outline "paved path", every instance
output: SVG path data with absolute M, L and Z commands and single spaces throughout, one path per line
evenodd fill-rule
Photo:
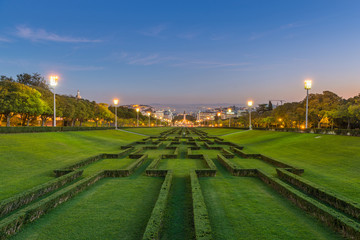
M 116 129 L 119 131 L 128 132 L 126 133 L 131 133 L 143 136 L 150 136 L 148 135 L 147 135 L 139 133 L 129 131 L 120 129 Z
M 222 135 L 219 136 L 223 137 L 221 136 L 226 136 L 234 134 L 241 133 L 249 131 L 250 130 L 245 130 L 243 131 L 235 132 Z

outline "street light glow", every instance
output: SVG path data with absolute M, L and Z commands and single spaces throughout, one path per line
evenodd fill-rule
M 57 86 L 58 76 L 54 75 L 51 75 L 50 78 L 50 85 L 53 87 Z
M 114 105 L 118 105 L 119 101 L 118 99 L 114 99 L 113 101 Z
M 312 86 L 312 80 L 308 79 L 304 81 L 304 86 L 306 90 L 310 90 Z
M 151 114 L 150 112 L 147 113 L 149 117 Z
M 231 108 L 229 108 L 228 110 L 229 114 L 231 112 Z
M 251 100 L 249 101 L 247 102 L 249 103 L 247 103 L 249 107 L 253 106 L 253 101 Z
M 219 112 L 218 111 L 217 116 L 220 117 L 221 113 Z
M 140 109 L 138 108 L 136 108 L 136 112 L 139 112 Z

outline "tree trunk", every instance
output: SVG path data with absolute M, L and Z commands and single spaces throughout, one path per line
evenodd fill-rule
M 349 131 L 350 127 L 350 118 L 346 119 L 348 120 L 347 128 Z
M 96 127 L 98 127 L 98 121 L 96 121 Z
M 75 121 L 75 120 L 74 118 L 71 122 L 71 126 L 74 127 Z
M 80 120 L 80 128 L 82 125 L 82 120 Z
M 28 118 L 27 121 L 27 127 L 29 127 L 30 118 Z
M 11 118 L 9 113 L 7 116 L 6 114 L 7 124 L 7 125 L 5 126 L 10 127 L 10 120 Z

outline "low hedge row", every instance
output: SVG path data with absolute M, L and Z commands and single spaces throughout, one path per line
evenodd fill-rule
M 331 192 L 326 189 L 298 176 L 283 169 L 276 169 L 277 171 L 278 177 L 284 181 L 289 183 L 295 186 L 303 191 L 308 194 L 320 200 L 325 202 L 331 206 L 359 220 L 360 220 L 360 206 L 359 204 L 348 199 Z
M 10 198 L 8 198 L 0 202 L 0 218 L 17 209 L 36 200 L 40 197 L 61 187 L 73 181 L 81 176 L 83 172 L 78 170 L 66 175 L 52 180 L 20 193 Z
M 70 199 L 88 187 L 104 177 L 104 173 L 105 172 L 101 171 L 94 175 L 81 180 L 43 199 L 20 210 L 16 213 L 0 221 L 0 239 L 6 239 L 18 232 L 25 224 L 35 221 L 37 219 L 62 203 Z
M 142 148 L 141 146 L 140 148 L 136 150 L 129 155 L 129 158 L 134 159 L 140 158 L 143 154 L 142 154 L 144 150 L 143 146 Z
M 170 189 L 171 189 L 172 177 L 173 176 L 171 171 L 168 171 L 168 172 L 163 183 L 157 200 L 153 210 L 150 218 L 148 222 L 142 239 L 145 240 L 156 240 L 160 239 L 167 205 Z
M 190 174 L 191 184 L 191 188 L 193 207 L 194 225 L 195 231 L 195 238 L 198 240 L 209 240 L 213 239 L 211 227 L 207 209 L 202 193 L 199 181 L 197 175 L 195 171 L 191 171 Z
M 0 133 L 25 133 L 44 132 L 56 132 L 75 131 L 79 131 L 98 130 L 103 130 L 114 129 L 114 127 L 26 127 L 20 126 L 22 127 L 0 127 Z
M 236 156 L 228 150 L 224 148 L 222 148 L 221 151 L 223 155 L 227 158 L 233 158 Z
M 123 151 L 117 154 L 101 154 L 90 157 L 80 161 L 74 164 L 67 166 L 62 169 L 58 170 L 54 170 L 56 177 L 59 177 L 68 173 L 76 169 L 90 164 L 96 161 L 107 158 L 118 158 L 122 157 L 126 155 L 133 150 L 131 149 L 133 148 L 128 148 Z
M 224 156 L 222 154 L 218 154 L 218 161 L 234 176 L 257 176 L 257 169 L 244 169 L 238 168 L 238 166 L 229 160 Z
M 277 167 L 282 168 L 287 168 L 292 170 L 290 171 L 296 174 L 300 174 L 304 173 L 304 169 L 300 169 L 284 163 L 273 159 L 269 157 L 265 156 L 261 154 L 247 154 L 243 152 L 239 149 L 235 147 L 231 146 L 230 149 L 230 150 L 244 158 L 252 158 L 261 160 Z
M 114 170 L 104 170 L 104 177 L 127 177 L 131 175 L 139 166 L 143 164 L 143 162 L 147 159 L 148 155 L 146 154 L 144 155 L 138 159 L 133 163 L 124 169 Z
M 204 154 L 203 153 L 203 158 L 205 161 L 207 165 L 210 169 L 217 169 L 215 164 L 214 163 L 210 158 L 208 155 Z
M 351 239 L 360 239 L 360 224 L 352 220 L 333 209 L 316 201 L 316 200 L 295 189 L 278 179 L 258 169 L 258 177 L 264 182 L 270 186 L 282 195 L 287 198 L 299 207 L 312 215 L 330 227 L 334 230 L 340 233 L 345 237 Z
M 214 163 L 213 162 L 207 155 L 203 154 L 202 155 L 201 157 L 204 161 L 205 159 L 206 164 L 208 167 L 208 169 L 199 169 L 195 170 L 196 173 L 198 177 L 212 177 L 216 176 L 217 169 Z

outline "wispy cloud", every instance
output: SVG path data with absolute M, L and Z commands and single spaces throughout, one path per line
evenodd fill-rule
M 229 62 L 215 61 L 211 61 L 193 60 L 183 60 L 185 61 L 178 63 L 172 65 L 175 66 L 189 66 L 197 68 L 221 68 L 236 67 L 248 65 L 251 63 L 245 62 Z
M 195 38 L 200 35 L 200 32 L 186 32 L 188 33 L 183 33 L 178 35 L 179 38 L 190 40 Z
M 11 42 L 11 40 L 4 37 L 1 37 L 0 35 L 0 42 Z
M 61 36 L 54 33 L 49 32 L 43 29 L 32 29 L 28 27 L 24 26 L 17 26 L 16 29 L 15 35 L 21 38 L 27 39 L 33 41 L 51 41 L 55 42 L 76 43 L 94 43 L 101 42 L 101 40 L 95 39 L 80 38 L 67 36 Z
M 161 33 L 168 28 L 167 25 L 168 24 L 159 24 L 161 25 L 154 26 L 144 30 L 138 31 L 140 34 L 147 36 L 156 37 L 160 35 L 160 33 Z
M 288 23 L 290 24 L 286 24 L 279 27 L 278 28 L 266 31 L 257 33 L 252 33 L 252 34 L 249 39 L 250 41 L 260 39 L 266 36 L 283 31 L 292 29 L 300 27 L 305 25 L 306 24 L 296 23 Z

